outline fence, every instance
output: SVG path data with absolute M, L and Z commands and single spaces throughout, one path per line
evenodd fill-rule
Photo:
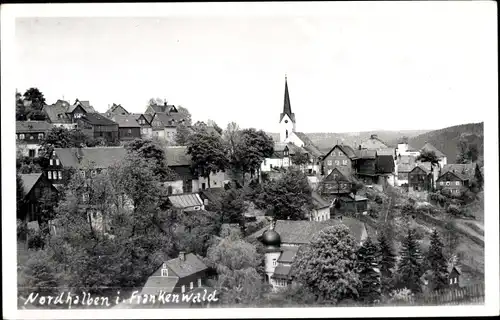
M 426 293 L 416 297 L 410 296 L 396 302 L 388 304 L 403 306 L 413 305 L 417 306 L 432 305 L 452 305 L 475 304 L 480 304 L 484 303 L 484 299 L 485 293 L 484 288 L 484 284 L 476 284 L 470 286 L 453 288 Z

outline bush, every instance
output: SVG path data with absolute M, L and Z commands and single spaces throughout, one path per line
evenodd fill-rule
M 376 195 L 375 199 L 373 200 L 378 204 L 382 204 L 383 202 L 383 200 L 381 196 L 380 195 Z
M 446 212 L 454 216 L 461 216 L 463 214 L 463 210 L 457 205 L 453 204 L 450 204 L 447 208 Z
M 411 302 L 414 298 L 414 294 L 409 289 L 405 288 L 402 289 L 396 290 L 395 290 L 391 293 L 388 302 L 392 304 L 405 304 Z
M 34 250 L 42 249 L 44 246 L 44 239 L 41 233 L 42 232 L 37 232 L 30 230 L 28 232 L 28 249 L 36 249 Z

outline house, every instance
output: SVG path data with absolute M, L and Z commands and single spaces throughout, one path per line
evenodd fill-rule
M 352 185 L 355 181 L 353 177 L 346 175 L 337 168 L 334 168 L 320 183 L 318 187 L 319 192 L 323 195 L 334 195 L 347 194 L 351 192 Z
M 153 115 L 157 113 L 163 113 L 178 112 L 177 108 L 173 105 L 168 105 L 167 101 L 165 99 L 164 104 L 155 104 L 149 105 L 144 113 L 147 114 Z
M 309 217 L 309 221 L 322 221 L 329 220 L 330 218 L 330 213 L 331 203 L 323 199 L 318 193 L 313 191 L 312 194 L 313 206 L 314 206 L 311 213 Z
M 225 190 L 226 189 L 220 188 L 212 188 L 214 189 L 209 189 L 201 190 L 199 193 L 200 197 L 203 201 L 205 208 L 210 211 L 211 210 L 211 206 L 219 202 L 224 194 Z
M 98 113 L 85 113 L 78 117 L 75 121 L 77 124 L 77 128 L 81 129 L 83 133 L 90 137 L 94 139 L 103 138 L 109 142 L 114 142 L 118 140 L 118 136 L 119 128 L 117 123 L 109 119 Z
M 434 179 L 433 177 L 434 173 L 434 169 L 429 161 L 424 163 L 418 163 L 408 174 L 408 185 L 409 191 L 432 191 L 434 187 Z
M 47 134 L 53 127 L 53 125 L 47 122 L 43 121 L 16 121 L 16 144 L 17 150 L 21 152 L 22 155 L 33 158 L 39 156 L 39 150 L 41 146 L 41 142 L 45 139 Z
M 459 267 L 455 266 L 449 266 L 447 270 L 448 272 L 448 277 L 449 287 L 453 288 L 457 288 L 460 287 L 460 280 L 462 273 L 461 269 Z
M 126 109 L 119 104 L 118 105 L 114 103 L 108 109 L 105 113 L 105 116 L 111 119 L 113 116 L 120 115 L 125 116 L 130 114 Z
M 141 127 L 137 121 L 136 117 L 133 115 L 127 114 L 129 115 L 113 115 L 110 119 L 118 124 L 118 136 L 121 141 L 128 141 L 133 140 L 137 138 L 140 139 L 141 137 Z
M 152 135 L 157 138 L 174 142 L 177 131 L 177 126 L 181 124 L 187 124 L 187 120 L 185 115 L 179 112 L 174 105 L 168 105 L 165 101 L 164 105 L 150 105 L 146 110 L 145 114 L 153 116 L 149 122 L 152 128 Z
M 203 286 L 207 278 L 208 268 L 199 257 L 192 253 L 186 253 L 181 251 L 178 257 L 161 263 L 153 273 L 148 278 L 141 291 L 141 295 L 145 295 L 158 296 L 161 292 L 166 293 L 182 293 L 189 292 L 195 289 Z
M 397 178 L 396 185 L 399 186 L 407 185 L 408 183 L 409 172 L 415 167 L 415 163 L 409 164 L 401 164 L 401 163 L 397 165 Z
M 420 152 L 425 151 L 430 152 L 434 152 L 434 153 L 438 159 L 439 167 L 442 169 L 447 163 L 447 159 L 446 155 L 431 144 L 427 142 L 426 142 L 424 146 L 421 148 Z
M 168 197 L 168 200 L 172 207 L 181 212 L 188 211 L 199 210 L 203 210 L 205 209 L 203 200 L 200 197 L 198 193 L 184 193 L 182 194 L 173 194 Z
M 288 143 L 276 142 L 274 144 L 274 150 L 273 155 L 269 158 L 265 158 L 262 163 L 260 168 L 261 172 L 267 172 L 271 171 L 275 168 L 286 168 L 290 166 L 290 148 Z
M 342 194 L 337 197 L 334 201 L 335 208 L 338 212 L 355 213 L 365 213 L 368 209 L 368 199 L 365 197 L 351 193 L 347 194 Z
M 362 244 L 367 237 L 367 231 L 364 223 L 352 218 L 346 218 L 342 219 L 331 219 L 319 222 L 315 221 L 303 221 L 279 220 L 271 224 L 271 228 L 266 230 L 258 230 L 254 236 L 263 243 L 266 249 L 265 256 L 265 264 L 266 282 L 270 284 L 275 288 L 286 287 L 292 283 L 294 271 L 292 269 L 293 262 L 299 251 L 304 249 L 304 245 L 309 244 L 319 232 L 328 227 L 341 223 L 347 226 L 351 233 L 358 243 Z
M 77 124 L 76 120 L 80 118 L 83 115 L 89 113 L 96 113 L 95 109 L 90 105 L 89 101 L 81 101 L 76 99 L 74 104 L 71 106 L 69 102 L 62 100 L 57 100 L 55 104 L 51 105 L 47 105 L 43 107 L 42 111 L 47 115 L 48 121 L 57 127 L 63 127 L 69 130 L 77 128 Z
M 398 145 L 396 149 L 396 155 L 399 159 L 400 156 L 408 156 L 417 157 L 421 154 L 420 153 L 417 149 L 412 146 L 408 144 L 408 139 L 409 138 L 405 137 L 398 143 Z
M 208 180 L 203 177 L 196 176 L 193 171 L 191 156 L 187 154 L 187 146 L 167 146 L 165 150 L 167 165 L 171 170 L 175 172 L 178 177 L 178 181 L 182 181 L 182 190 L 187 193 L 192 192 L 197 192 L 200 190 L 204 190 L 208 188 Z M 210 188 L 223 188 L 229 181 L 226 173 L 221 171 L 219 172 L 210 174 Z
M 394 151 L 389 149 L 388 151 L 381 150 L 377 150 L 376 166 L 376 170 L 378 177 L 378 184 L 394 186 L 396 182 L 396 178 L 395 171 L 396 163 L 395 159 L 393 155 Z
M 356 175 L 358 179 L 369 185 L 378 183 L 377 164 L 377 151 L 370 149 L 359 149 L 355 150 L 356 158 L 357 158 L 354 164 L 356 168 Z
M 475 163 L 471 163 L 467 164 L 448 164 L 444 166 L 439 177 L 436 182 L 436 189 L 449 194 L 455 195 L 459 195 L 465 191 L 469 186 L 474 177 L 475 171 Z
M 125 159 L 127 151 L 124 147 L 95 147 L 93 148 L 55 148 L 49 160 L 49 165 L 45 170 L 48 179 L 52 181 L 56 185 L 66 184 L 69 180 L 72 172 L 79 172 L 83 175 L 94 175 L 98 172 L 106 169 L 113 165 L 121 162 Z
M 356 173 L 355 162 L 358 158 L 354 150 L 350 146 L 344 145 L 335 145 L 322 159 L 322 164 L 321 175 L 329 175 L 335 168 L 339 170 L 344 176 L 348 177 L 352 176 Z
M 152 138 L 153 135 L 151 123 L 153 116 L 150 114 L 134 114 L 135 117 L 136 115 L 136 119 L 141 128 L 141 137 L 144 138 Z
M 376 134 L 372 134 L 369 139 L 361 143 L 361 149 L 376 150 L 382 149 L 386 149 L 389 147 L 381 140 L 380 140 Z
M 17 212 L 21 215 L 16 218 L 27 222 L 38 221 L 38 216 L 41 212 L 41 199 L 48 197 L 57 197 L 58 191 L 43 173 L 34 173 L 30 174 L 20 174 L 23 185 L 24 195 L 23 207 Z

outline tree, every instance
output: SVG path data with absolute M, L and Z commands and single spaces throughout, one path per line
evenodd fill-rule
M 16 200 L 17 198 L 16 205 L 17 216 L 18 218 L 23 214 L 24 214 L 23 210 L 24 202 L 25 195 L 23 182 L 21 177 L 19 173 L 17 173 L 16 176 Z
M 25 120 L 29 119 L 34 120 L 38 120 L 42 121 L 46 119 L 46 115 L 42 110 L 45 105 L 45 99 L 42 92 L 36 88 L 30 88 L 24 93 L 22 102 L 24 107 L 17 109 L 20 111 L 24 109 L 24 115 L 20 116 L 20 120 Z
M 370 236 L 367 239 L 359 249 L 358 252 L 357 262 L 358 266 L 358 273 L 361 283 L 359 294 L 360 299 L 365 303 L 370 304 L 379 302 L 381 298 L 381 278 L 377 255 L 377 246 L 372 242 Z
M 291 163 L 300 167 L 301 168 L 303 167 L 301 166 L 308 164 L 309 162 L 309 158 L 308 154 L 299 151 L 291 155 Z
M 432 166 L 440 164 L 439 163 L 439 159 L 436 155 L 434 151 L 426 150 L 422 150 L 420 154 L 417 158 L 417 161 L 426 162 L 430 162 Z
M 416 230 L 409 228 L 407 235 L 403 240 L 400 252 L 401 257 L 397 268 L 399 279 L 399 286 L 402 288 L 407 288 L 416 293 L 421 292 L 421 282 L 420 278 L 423 274 L 422 259 L 421 252 L 416 237 Z
M 484 182 L 484 179 L 478 164 L 476 162 L 474 177 L 474 182 L 479 190 L 482 190 Z
M 244 217 L 244 213 L 247 209 L 247 205 L 244 200 L 244 195 L 242 190 L 240 189 L 231 188 L 231 189 L 224 191 L 219 201 L 215 202 L 215 209 L 219 213 L 221 217 L 222 223 L 238 223 L 243 229 L 245 224 Z
M 346 299 L 357 299 L 359 295 L 358 289 L 361 284 L 356 269 L 356 256 L 357 246 L 356 241 L 349 231 L 348 227 L 342 224 L 324 228 L 303 250 L 299 250 L 293 265 L 296 269 L 295 279 L 317 296 L 320 300 L 336 304 Z
M 254 174 L 259 171 L 261 165 L 264 159 L 270 157 L 274 151 L 274 144 L 272 138 L 267 135 L 266 133 L 261 130 L 258 131 L 252 128 L 242 130 L 238 136 L 237 143 L 234 147 L 234 151 L 232 157 L 231 162 L 234 167 L 240 170 L 244 173 L 249 172 L 252 178 Z
M 465 137 L 464 135 L 460 137 L 457 147 L 458 145 L 458 150 L 457 163 L 461 163 L 463 164 L 468 163 L 472 163 L 477 161 L 479 157 L 479 149 L 477 144 L 469 141 L 466 135 Z M 471 135 L 474 136 L 476 135 Z
M 459 244 L 459 236 L 457 233 L 457 228 L 455 223 L 453 219 L 449 219 L 445 224 L 443 230 L 443 252 L 446 258 L 448 259 L 455 254 L 457 248 Z
M 17 92 L 16 93 L 16 121 L 25 121 L 26 119 L 26 109 L 24 105 L 24 101 L 22 96 L 21 93 Z
M 218 126 L 216 122 L 212 120 L 209 120 L 207 121 L 209 126 L 211 126 L 217 131 L 219 135 L 222 135 L 223 131 L 223 129 Z
M 190 126 L 192 122 L 192 118 L 191 114 L 188 109 L 184 107 L 179 105 L 177 108 L 178 112 L 183 115 L 183 117 L 185 125 Z
M 180 146 L 186 146 L 188 141 L 191 134 L 191 130 L 185 125 L 184 124 L 180 124 L 177 126 L 177 130 L 175 138 L 175 143 Z
M 50 252 L 49 250 L 40 250 L 32 253 L 25 266 L 21 267 L 20 274 L 18 278 L 18 294 L 24 298 L 26 298 L 32 293 L 37 293 L 41 295 L 56 295 L 58 292 L 58 283 L 56 273 Z
M 222 137 L 225 142 L 227 146 L 228 151 L 228 155 L 230 166 L 230 171 L 231 177 L 233 181 L 244 181 L 244 173 L 240 167 L 236 157 L 236 149 L 240 142 L 241 131 L 237 123 L 233 122 L 229 122 L 227 126 L 222 135 Z
M 208 266 L 216 270 L 218 275 L 217 286 L 221 291 L 221 299 L 224 304 L 233 304 L 248 303 L 262 298 L 263 288 L 262 280 L 256 269 L 261 264 L 263 257 L 257 253 L 255 246 L 239 238 L 236 234 L 232 233 L 227 237 L 222 239 L 216 244 L 210 247 L 207 254 L 206 262 Z
M 381 277 L 381 283 L 382 293 L 386 295 L 392 291 L 394 285 L 393 280 L 393 275 L 396 263 L 396 255 L 395 255 L 391 240 L 389 240 L 393 238 L 385 230 L 381 230 L 378 236 L 378 259 L 380 267 Z
M 222 171 L 228 167 L 228 162 L 225 145 L 220 137 L 213 134 L 209 134 L 205 131 L 197 131 L 190 136 L 187 145 L 187 152 L 191 157 L 193 170 L 199 175 L 208 180 L 208 188 L 211 188 L 210 179 L 210 174 Z
M 428 267 L 432 273 L 432 280 L 431 282 L 434 290 L 440 290 L 446 288 L 448 279 L 447 262 L 443 254 L 443 245 L 436 229 L 433 230 L 430 241 L 430 246 L 426 258 L 426 263 Z
M 175 229 L 175 241 L 178 251 L 192 252 L 201 256 L 206 256 L 208 248 L 213 244 L 215 235 L 219 234 L 221 227 L 221 220 L 218 213 L 205 211 L 196 211 L 196 213 L 191 212 L 180 215 L 178 223 Z
M 269 181 L 264 183 L 257 204 L 262 207 L 271 211 L 275 220 L 287 219 L 296 220 L 303 220 L 312 208 L 312 200 L 311 191 L 307 178 L 303 172 L 293 169 L 286 172 L 283 176 L 278 179 Z
M 168 181 L 174 179 L 175 175 L 172 171 L 168 166 L 166 161 L 166 157 L 165 150 L 160 143 L 154 140 L 146 139 L 135 139 L 124 146 L 130 154 L 134 152 L 147 161 L 151 161 L 154 167 L 154 174 L 162 181 Z

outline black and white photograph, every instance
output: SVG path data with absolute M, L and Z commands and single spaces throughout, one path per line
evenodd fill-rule
M 104 4 L 7 4 L 1 6 L 2 120 L 2 175 L 3 301 L 5 318 L 47 319 L 84 318 L 196 318 L 460 316 L 499 315 L 498 99 L 497 5 L 491 1 L 450 1 L 354 2 L 287 2 Z

